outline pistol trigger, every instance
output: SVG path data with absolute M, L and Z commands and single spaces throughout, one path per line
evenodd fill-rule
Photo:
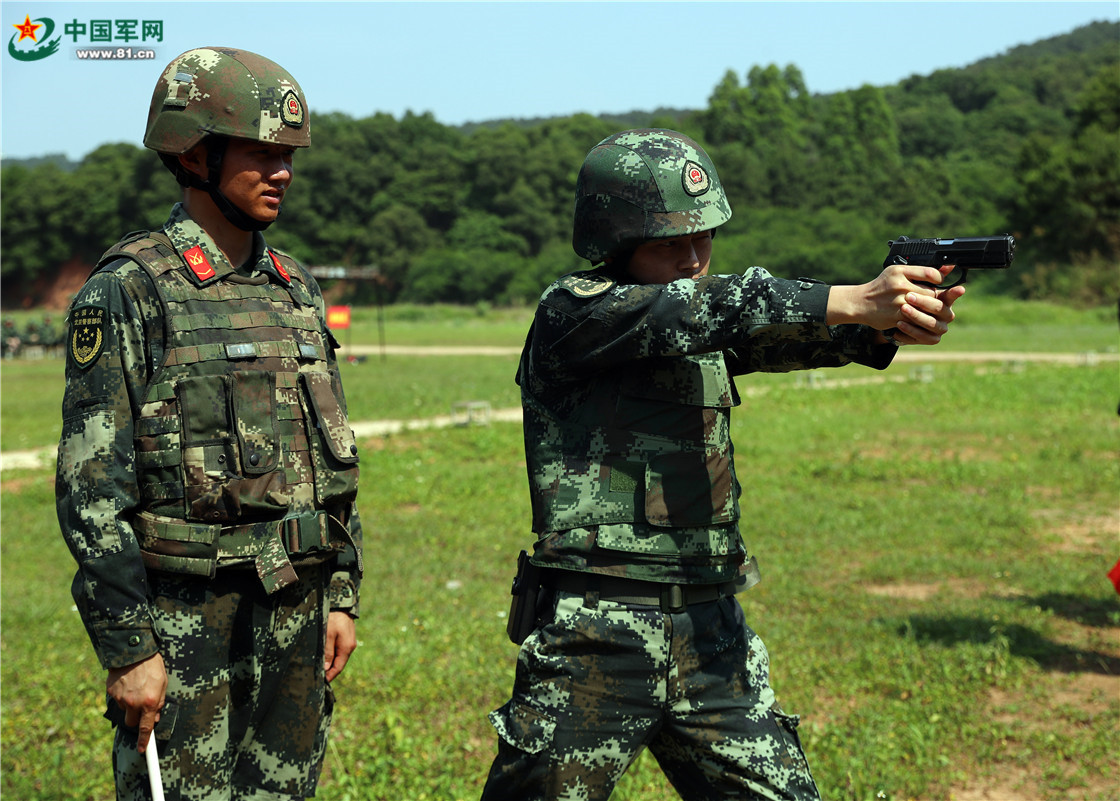
M 939 285 L 935 287 L 938 291 L 948 289 L 964 283 L 967 277 L 968 268 L 960 268 L 960 276 L 952 284 L 944 285 Z

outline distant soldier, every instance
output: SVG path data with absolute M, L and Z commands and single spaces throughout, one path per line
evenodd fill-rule
M 781 710 L 770 685 L 767 649 L 747 624 L 735 595 L 760 579 L 739 530 L 741 486 L 732 457 L 730 411 L 740 403 L 733 376 L 758 371 L 783 371 L 859 363 L 885 369 L 900 344 L 935 344 L 946 330 L 962 288 L 939 291 L 914 282 L 939 283 L 943 274 L 932 268 L 893 266 L 861 286 L 831 286 L 810 280 L 782 280 L 757 267 L 740 275 L 708 276 L 714 234 L 732 212 L 708 154 L 686 136 L 667 130 L 635 130 L 610 136 L 589 152 L 578 177 L 573 244 L 595 268 L 556 280 L 543 294 L 523 352 L 517 377 L 522 393 L 526 458 L 536 540 L 532 561 L 542 573 L 539 618 L 521 647 L 511 701 L 489 716 L 499 735 L 498 751 L 482 797 L 487 801 L 545 799 L 604 801 L 641 750 L 648 746 L 679 793 L 686 799 L 818 799 L 818 793 L 796 733 L 797 718 Z
M 50 315 L 46 315 L 43 320 L 42 337 L 46 355 L 52 358 L 56 358 L 60 353 L 64 337 L 63 333 Z
M 233 49 L 200 47 L 170 62 L 155 86 L 144 141 L 175 174 L 183 193 L 162 230 L 129 234 L 105 254 L 69 309 L 65 392 L 57 478 L 57 517 L 78 569 L 71 589 L 97 655 L 107 671 L 108 717 L 117 725 L 113 755 L 118 800 L 148 798 L 144 753 L 154 727 L 168 799 L 296 799 L 314 795 L 332 714 L 330 682 L 341 672 L 356 645 L 355 622 L 362 565 L 361 528 L 355 506 L 359 462 L 319 288 L 301 264 L 267 245 L 261 233 L 276 219 L 292 180 L 294 153 L 310 144 L 306 99 L 292 75 L 265 57 Z
M 27 345 L 36 346 L 42 344 L 41 327 L 41 323 L 34 319 L 29 319 L 26 326 L 24 340 Z
M 15 358 L 19 353 L 21 342 L 19 331 L 11 319 L 5 319 L 3 322 L 3 338 L 2 340 L 4 357 L 10 359 Z
M 42 358 L 44 354 L 42 331 L 40 322 L 32 318 L 28 320 L 23 334 L 21 338 L 21 356 L 33 360 L 37 360 Z

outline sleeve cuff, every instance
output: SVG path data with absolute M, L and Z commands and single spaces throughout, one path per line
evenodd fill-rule
M 359 617 L 359 594 L 357 585 L 349 573 L 340 571 L 332 574 L 328 592 L 330 611 L 340 611 L 345 612 L 355 618 Z
M 95 632 L 96 639 L 94 643 L 96 653 L 103 668 L 108 669 L 125 667 L 144 660 L 159 651 L 158 643 L 154 632 L 149 625 L 136 627 L 112 627 L 98 628 Z
M 878 332 L 865 326 L 858 326 L 848 344 L 849 350 L 848 355 L 852 362 L 878 370 L 884 370 L 891 364 L 898 350 L 898 346 L 890 343 L 875 343 L 874 339 Z
M 827 308 L 831 285 L 807 278 L 799 278 L 798 283 L 801 290 L 797 297 L 798 304 L 811 319 L 823 323 L 827 318 Z

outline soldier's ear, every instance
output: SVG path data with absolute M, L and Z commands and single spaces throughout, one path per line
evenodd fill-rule
M 178 155 L 177 159 L 181 168 L 186 171 L 198 177 L 200 180 L 205 181 L 208 175 L 207 156 L 207 151 L 205 142 L 200 142 L 184 153 Z

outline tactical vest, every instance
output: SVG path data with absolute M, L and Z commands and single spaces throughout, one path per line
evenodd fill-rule
M 326 333 L 297 263 L 284 255 L 270 252 L 280 272 L 292 277 L 287 285 L 233 275 L 197 280 L 163 233 L 124 239 L 103 257 L 100 266 L 123 256 L 138 262 L 152 279 L 162 311 L 165 350 L 134 421 L 136 470 L 143 510 L 132 520 L 146 566 L 152 569 L 209 576 L 222 564 L 253 563 L 270 593 L 296 579 L 291 561 L 324 561 L 350 543 L 349 516 L 358 481 L 357 447 L 345 413 L 339 376 L 328 369 Z
M 642 361 L 598 378 L 572 414 L 562 419 L 529 394 L 524 394 L 526 446 L 535 531 L 539 534 L 602 524 L 643 523 L 662 529 L 715 526 L 738 521 L 740 488 L 734 472 L 730 434 L 730 410 L 740 402 L 722 353 Z M 670 556 L 674 554 L 673 537 L 656 537 L 640 546 L 648 553 L 651 547 Z M 624 550 L 627 543 L 617 542 L 614 546 Z

